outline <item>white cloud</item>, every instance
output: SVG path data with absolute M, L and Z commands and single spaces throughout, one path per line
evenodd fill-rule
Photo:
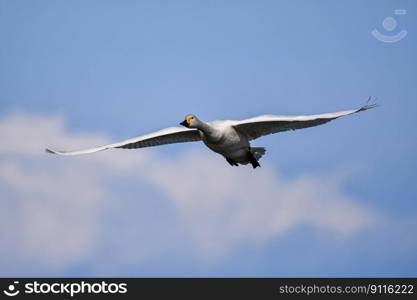
M 151 175 L 153 183 L 165 192 L 168 197 L 173 200 L 183 218 L 187 222 L 187 226 L 196 242 L 196 246 L 209 257 L 219 255 L 241 243 L 257 243 L 287 233 L 296 226 L 305 224 L 344 237 L 356 233 L 372 224 L 376 218 L 371 212 L 343 193 L 342 189 L 343 183 L 328 176 L 307 176 L 294 180 L 286 180 L 267 166 L 254 171 L 250 168 L 228 168 L 222 159 L 198 153 L 187 153 L 181 161 L 161 163 Z M 182 176 L 178 176 L 180 166 L 181 170 Z
M 124 264 L 167 251 L 174 251 L 163 234 L 178 235 L 175 251 L 184 244 L 184 252 L 191 250 L 204 259 L 212 260 L 223 256 L 243 244 L 262 244 L 273 238 L 289 233 L 299 225 L 306 225 L 334 235 L 348 237 L 372 225 L 376 216 L 343 191 L 343 180 L 330 176 L 306 176 L 287 181 L 266 164 L 260 169 L 253 170 L 248 167 L 231 168 L 221 158 L 208 152 L 191 151 L 176 159 L 164 157 L 156 152 L 145 149 L 137 150 L 115 150 L 79 157 L 59 157 L 44 153 L 44 147 L 53 145 L 63 149 L 75 149 L 108 143 L 107 138 L 93 134 L 71 133 L 66 130 L 62 118 L 37 116 L 32 114 L 14 113 L 0 121 L 0 138 L 2 142 L 0 149 L 0 190 L 2 194 L 0 217 L 2 246 L 0 254 L 14 257 L 21 261 L 32 261 L 20 270 L 3 270 L 3 275 L 18 274 L 42 266 L 47 270 L 57 272 L 85 260 L 106 259 L 102 248 L 103 243 L 109 246 L 113 256 L 118 257 L 117 263 Z M 143 219 L 125 218 L 122 227 L 106 223 L 108 214 L 122 213 L 123 207 L 120 197 L 113 189 L 118 184 L 125 185 L 129 195 L 142 195 L 137 201 L 142 203 L 153 201 L 153 195 L 162 195 L 167 206 L 174 206 L 175 222 L 171 220 L 169 233 L 163 232 L 164 226 L 153 231 L 145 214 L 152 215 L 152 211 L 142 213 Z M 108 228 L 120 228 L 120 232 L 114 233 L 117 237 L 106 235 Z M 136 212 L 129 211 L 125 216 L 133 216 Z M 142 243 L 134 242 L 134 238 L 140 238 Z
M 45 260 L 54 267 L 67 264 L 87 253 L 93 244 L 95 232 L 94 209 L 102 195 L 99 185 L 93 182 L 99 178 L 84 168 L 84 176 L 90 176 L 88 181 L 75 170 L 68 166 L 61 166 L 59 173 L 55 170 L 50 173 L 46 170 L 32 169 L 29 165 L 15 162 L 2 162 L 0 164 L 0 183 L 5 189 L 2 198 L 1 220 L 2 225 L 1 236 L 7 232 L 12 233 L 4 242 L 2 250 L 8 252 L 7 256 L 16 255 L 25 258 Z M 16 247 L 4 247 L 10 244 Z

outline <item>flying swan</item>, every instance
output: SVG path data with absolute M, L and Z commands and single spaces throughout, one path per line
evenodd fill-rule
M 367 104 L 357 109 L 322 114 L 308 115 L 263 115 L 243 120 L 216 120 L 209 122 L 204 122 L 200 120 L 194 115 L 187 115 L 181 125 L 185 127 L 171 127 L 155 132 L 116 143 L 83 150 L 68 152 L 57 151 L 50 149 L 45 150 L 49 153 L 63 155 L 74 155 L 94 153 L 100 151 L 112 148 L 119 148 L 132 149 L 156 146 L 167 144 L 199 141 L 203 141 L 207 147 L 223 156 L 231 166 L 245 165 L 250 163 L 253 168 L 260 167 L 258 160 L 265 154 L 265 148 L 261 147 L 250 147 L 250 141 L 266 135 L 284 131 L 300 129 L 320 125 L 340 117 L 364 111 L 376 107 L 376 104 L 369 104 L 369 99 Z

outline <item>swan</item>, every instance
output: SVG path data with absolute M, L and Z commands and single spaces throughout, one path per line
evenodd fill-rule
M 253 140 L 263 136 L 284 131 L 300 129 L 320 125 L 340 117 L 361 112 L 376 107 L 376 104 L 369 104 L 370 98 L 367 104 L 357 109 L 343 111 L 330 113 L 309 115 L 262 115 L 243 120 L 216 120 L 209 122 L 203 122 L 196 116 L 192 114 L 185 116 L 184 120 L 179 124 L 184 127 L 172 127 L 137 137 L 125 140 L 120 142 L 83 150 L 67 152 L 53 150 L 48 148 L 45 149 L 47 153 L 62 155 L 76 155 L 93 153 L 112 148 L 117 148 L 132 149 L 156 146 L 174 143 L 179 143 L 201 141 L 211 150 L 223 156 L 231 166 L 235 166 L 251 164 L 253 168 L 260 167 L 259 160 L 265 153 L 265 147 L 251 147 L 250 142 Z

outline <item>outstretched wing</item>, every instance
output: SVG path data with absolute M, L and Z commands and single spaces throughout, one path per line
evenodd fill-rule
M 112 148 L 119 148 L 132 149 L 156 146 L 167 144 L 176 143 L 190 142 L 202 140 L 201 139 L 198 132 L 196 129 L 190 129 L 178 127 L 171 127 L 156 132 L 141 136 L 133 138 L 120 142 L 102 146 L 83 150 L 67 152 L 60 151 L 56 151 L 51 149 L 46 149 L 46 152 L 54 154 L 65 155 L 74 155 L 94 153 L 100 151 Z
M 288 116 L 286 115 L 263 115 L 248 119 L 239 121 L 235 121 L 233 125 L 238 131 L 247 136 L 249 140 L 252 140 L 266 135 L 284 131 L 293 130 L 316 126 L 323 124 L 340 117 L 360 112 L 376 107 L 376 104 L 368 104 L 357 109 L 338 112 L 321 114 L 311 115 Z

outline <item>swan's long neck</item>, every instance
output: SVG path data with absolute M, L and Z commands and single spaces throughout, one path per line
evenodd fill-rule
M 206 123 L 201 121 L 199 121 L 196 127 L 197 129 L 201 130 L 204 134 L 209 136 L 214 134 L 215 133 L 215 129 L 213 127 Z

